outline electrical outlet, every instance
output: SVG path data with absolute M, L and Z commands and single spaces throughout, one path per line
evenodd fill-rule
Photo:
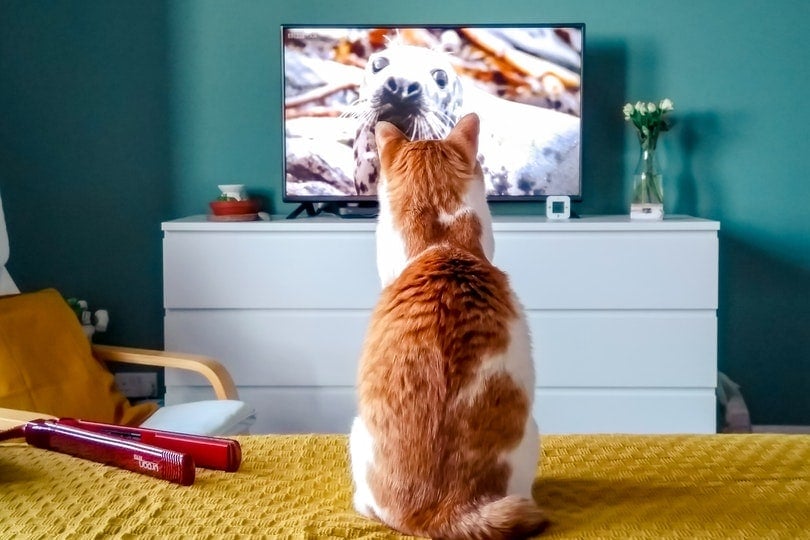
M 116 384 L 121 393 L 130 398 L 136 398 L 153 397 L 158 395 L 158 374 L 154 372 L 119 372 L 114 375 Z

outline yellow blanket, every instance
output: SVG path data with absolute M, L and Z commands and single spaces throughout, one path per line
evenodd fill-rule
M 351 507 L 352 490 L 347 458 L 347 437 L 338 435 L 256 436 L 241 437 L 244 464 L 236 474 L 198 469 L 194 486 L 184 487 L 134 473 L 27 446 L 21 441 L 0 443 L 0 538 L 81 538 L 110 537 L 201 538 L 396 538 L 389 529 L 358 516 Z M 810 436 L 768 435 L 716 435 L 712 436 L 547 436 L 543 438 L 542 461 L 535 485 L 535 497 L 554 522 L 543 538 L 810 538 Z

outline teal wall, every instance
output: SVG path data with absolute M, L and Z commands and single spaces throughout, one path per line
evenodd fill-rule
M 109 308 L 113 322 L 106 340 L 162 347 L 161 238 L 160 221 L 172 216 L 172 185 L 168 67 L 169 33 L 164 3 L 84 1 L 52 2 L 1 0 L 0 5 L 0 182 L 11 243 L 10 270 L 23 291 L 53 286 L 66 295 L 88 299 L 92 308 Z
M 575 209 L 582 213 L 626 213 L 628 177 L 637 157 L 637 144 L 619 111 L 626 100 L 671 98 L 675 103 L 676 128 L 664 135 L 666 212 L 690 214 L 720 220 L 719 367 L 741 384 L 756 423 L 810 423 L 810 236 L 808 163 L 810 72 L 807 61 L 810 3 L 805 0 L 682 0 L 612 1 L 593 0 L 484 2 L 417 0 L 402 2 L 359 1 L 339 2 L 296 1 L 36 2 L 2 0 L 0 4 L 0 182 L 12 236 L 12 271 L 26 290 L 52 285 L 113 311 L 113 326 L 103 340 L 149 346 L 162 344 L 160 221 L 205 210 L 219 183 L 239 182 L 269 199 L 275 212 L 292 210 L 280 201 L 280 96 L 278 27 L 280 23 L 394 23 L 584 21 L 587 25 L 585 88 L 584 201 Z M 495 212 L 540 212 L 538 205 L 497 207 Z

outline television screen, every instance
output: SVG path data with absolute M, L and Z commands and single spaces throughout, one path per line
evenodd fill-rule
M 475 111 L 481 118 L 479 153 L 490 201 L 541 200 L 550 195 L 567 195 L 578 201 L 581 197 L 582 88 L 584 24 L 561 24 L 450 26 L 282 26 L 284 122 L 283 197 L 287 202 L 374 201 L 379 170 L 373 132 L 376 121 L 385 120 L 393 123 L 411 138 L 443 138 L 462 115 Z

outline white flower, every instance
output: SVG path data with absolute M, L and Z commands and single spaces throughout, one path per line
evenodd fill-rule
M 626 103 L 623 108 L 623 112 L 625 116 L 625 119 L 629 119 L 630 117 L 634 112 L 634 106 L 630 103 Z
M 647 150 L 656 148 L 657 140 L 660 133 L 668 130 L 671 124 L 665 116 L 675 108 L 670 98 L 660 100 L 658 104 L 654 102 L 646 102 L 638 101 L 634 104 L 630 103 L 626 103 L 622 109 L 626 121 L 630 121 L 638 131 L 639 139 L 643 149 Z

